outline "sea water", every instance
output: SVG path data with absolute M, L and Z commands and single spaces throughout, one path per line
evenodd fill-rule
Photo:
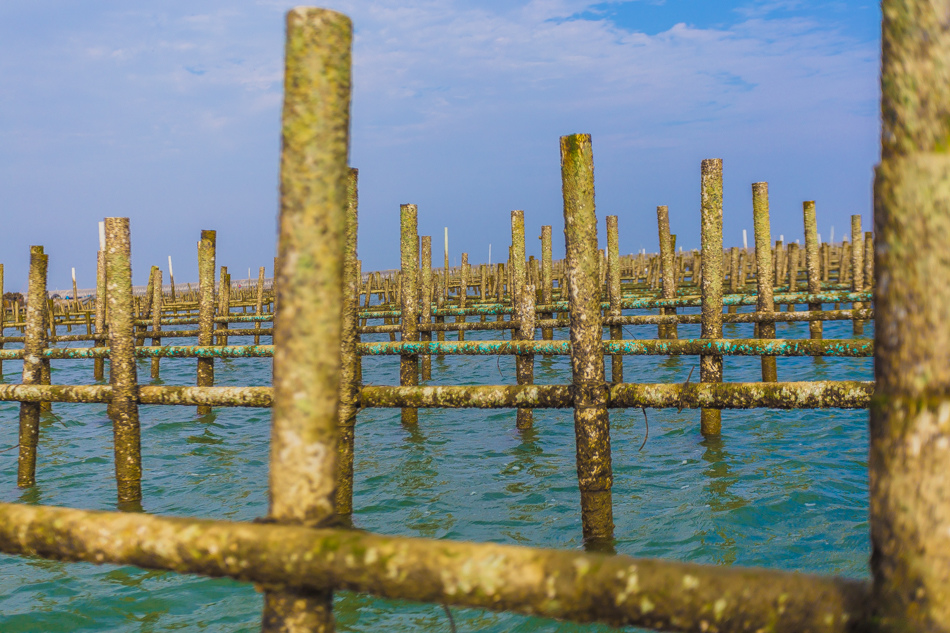
M 721 438 L 703 439 L 697 410 L 611 410 L 614 521 L 618 553 L 716 565 L 754 566 L 868 578 L 867 412 L 863 410 L 724 410 Z M 402 428 L 399 409 L 375 409 L 360 412 L 355 435 L 354 526 L 382 534 L 583 550 L 571 410 L 536 410 L 533 430 L 517 431 L 514 410 L 420 410 L 418 429 Z M 42 631 L 201 631 L 209 633 L 259 630 L 263 597 L 252 584 L 122 566 L 69 563 L 0 555 L 0 631 L 7 633 Z M 246 521 L 267 515 L 269 409 L 220 408 L 201 418 L 193 407 L 142 406 L 143 507 L 155 515 Z M 55 403 L 41 424 L 35 487 L 21 491 L 16 484 L 18 403 L 0 403 L 0 501 L 104 510 L 115 510 L 112 430 L 104 405 Z M 338 591 L 333 604 L 339 631 L 447 631 L 451 628 L 443 608 Z M 514 357 L 448 356 L 432 360 L 432 385 L 514 384 Z M 873 379 L 872 358 L 778 358 L 778 376 L 781 381 Z M 605 631 L 609 628 L 476 610 L 451 609 L 459 631 Z M 627 356 L 623 362 L 626 382 L 681 383 L 699 378 L 698 357 Z M 271 358 L 215 360 L 217 386 L 259 386 L 271 384 Z M 56 384 L 92 384 L 93 360 L 53 360 L 52 381 Z M 398 385 L 398 356 L 363 357 L 365 384 Z M 536 384 L 569 384 L 569 356 L 535 357 Z M 195 359 L 163 359 L 159 384 L 194 385 Z M 759 357 L 725 357 L 724 376 L 730 382 L 761 380 Z M 808 338 L 808 323 L 777 324 L 777 338 Z M 825 322 L 825 338 L 852 338 L 850 321 Z M 627 326 L 624 338 L 656 339 L 656 326 Z M 726 338 L 752 338 L 752 324 L 724 325 Z M 3 382 L 20 383 L 21 362 L 3 362 Z M 699 338 L 699 325 L 679 325 L 679 338 Z M 140 382 L 151 385 L 148 359 L 137 364 Z M 467 332 L 466 340 L 493 340 L 500 332 Z M 175 345 L 196 344 L 188 338 L 163 341 Z M 363 341 L 389 340 L 385 335 L 364 335 Z M 864 338 L 873 337 L 873 323 L 867 323 Z M 567 329 L 558 329 L 554 338 L 568 338 Z M 250 342 L 249 338 L 232 338 L 230 344 Z

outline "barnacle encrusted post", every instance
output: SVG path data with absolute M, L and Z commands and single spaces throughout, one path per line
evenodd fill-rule
M 553 276 L 552 247 L 552 226 L 543 224 L 541 236 L 542 257 L 541 268 L 542 303 L 549 306 L 553 301 Z M 542 340 L 553 340 L 553 328 L 547 327 L 541 330 Z M 554 315 L 548 311 L 539 315 L 541 319 L 551 319 Z
M 757 313 L 762 314 L 770 314 L 774 312 L 773 291 L 773 263 L 772 259 L 768 191 L 768 182 L 752 183 L 754 233 L 756 264 L 757 298 Z M 762 381 L 767 382 L 777 382 L 776 356 L 761 356 Z M 775 339 L 775 323 L 763 321 L 758 324 L 758 339 Z
M 657 206 L 658 229 L 660 253 L 660 268 L 662 280 L 661 298 L 666 299 L 674 299 L 676 291 L 675 256 L 674 237 L 670 232 L 669 214 L 667 205 Z M 658 339 L 677 339 L 677 326 L 674 322 L 669 324 L 659 324 L 658 329 Z M 676 307 L 668 308 L 661 308 L 660 314 L 669 315 L 676 315 Z
M 565 238 L 571 326 L 570 331 L 577 474 L 581 496 L 583 535 L 588 542 L 606 541 L 613 537 L 612 501 L 611 497 L 612 477 L 611 451 L 603 350 L 597 229 L 594 201 L 594 179 L 591 137 L 588 133 L 560 137 L 560 148 L 565 227 Z
M 347 203 L 351 20 L 335 11 L 300 7 L 287 12 L 287 27 L 280 183 L 280 221 L 276 280 L 279 306 L 274 325 L 274 404 L 272 417 L 269 489 L 271 520 L 314 526 L 326 522 L 335 512 L 342 319 L 343 302 L 344 232 Z M 263 632 L 302 633 L 333 631 L 332 592 L 303 593 L 282 587 L 267 587 L 262 628 Z
M 350 168 L 347 179 L 347 204 L 344 231 L 343 295 L 342 306 L 339 429 L 339 456 L 336 513 L 344 517 L 352 513 L 355 437 L 355 427 L 359 402 L 358 349 L 358 329 L 359 277 L 357 255 L 358 209 L 358 169 Z
M 212 230 L 202 230 L 201 239 L 198 243 L 199 286 L 198 291 L 198 346 L 210 346 L 213 342 L 214 316 L 215 309 L 214 302 L 214 279 L 216 248 L 216 232 Z M 214 385 L 214 358 L 199 358 L 197 360 L 197 376 L 196 385 L 200 387 L 209 387 Z M 211 414 L 211 406 L 202 405 L 197 407 L 197 412 L 199 416 Z
M 161 334 L 161 323 L 163 292 L 162 293 L 163 279 L 163 274 L 160 268 L 154 267 L 153 272 L 152 321 L 152 335 L 151 344 L 156 347 L 161 345 L 160 332 Z M 160 377 L 160 358 L 156 356 L 151 359 L 151 378 L 157 381 Z
M 722 159 L 704 159 L 701 168 L 701 220 L 702 280 L 701 286 L 702 306 L 701 337 L 705 339 L 722 339 L 723 280 L 722 195 Z M 723 361 L 721 355 L 701 355 L 700 360 L 700 381 L 706 383 L 720 383 L 723 377 Z M 701 412 L 701 431 L 704 436 L 714 436 L 719 434 L 721 429 L 721 409 L 703 408 Z
M 606 217 L 607 239 L 607 262 L 609 313 L 611 317 L 618 317 L 622 315 L 621 302 L 622 298 L 619 250 L 619 239 L 618 216 L 612 215 Z M 611 383 L 623 383 L 623 355 L 614 353 L 611 357 Z M 609 329 L 611 340 L 623 340 L 623 325 L 611 325 Z
M 94 347 L 103 347 L 107 344 L 105 339 L 106 331 L 106 274 L 104 244 L 97 253 L 97 274 L 95 304 L 95 331 L 97 338 L 94 343 Z M 95 358 L 94 363 L 94 380 L 99 382 L 104 380 L 104 358 Z
M 805 237 L 805 259 L 807 279 L 807 290 L 809 294 L 817 294 L 821 292 L 821 271 L 819 247 L 818 243 L 815 201 L 804 201 L 803 206 Z M 823 336 L 822 322 L 818 320 L 809 321 L 810 338 L 820 340 Z M 821 311 L 821 303 L 808 302 L 809 311 Z
M 48 256 L 44 254 L 41 246 L 32 246 L 30 250 L 30 263 L 25 324 L 25 338 L 23 354 L 22 384 L 29 385 L 40 384 L 41 378 L 42 357 L 44 346 L 43 333 L 45 326 L 44 318 L 47 292 L 46 287 Z M 22 487 L 35 485 L 36 454 L 39 430 L 40 410 L 40 402 L 21 402 L 19 412 L 19 448 L 17 485 Z
M 523 210 L 511 210 L 512 268 L 514 287 L 514 291 L 512 295 L 512 306 L 514 310 L 514 318 L 520 320 L 525 318 L 524 311 L 527 305 L 521 296 L 526 292 L 527 278 L 527 273 L 525 261 L 526 250 L 524 216 Z M 517 384 L 529 384 L 533 382 L 534 359 L 533 355 L 529 356 L 517 355 L 515 359 Z M 516 426 L 520 429 L 530 428 L 533 423 L 533 410 L 528 408 L 517 410 Z M 520 340 L 528 331 L 527 324 L 517 330 L 512 330 L 512 340 Z M 530 338 L 534 339 L 534 302 L 532 298 L 531 309 Z
M 417 225 L 417 207 L 413 204 L 402 204 L 400 210 L 401 238 L 400 242 L 401 258 L 401 276 L 402 284 L 400 293 L 401 309 L 401 324 L 400 333 L 403 342 L 418 341 L 418 301 L 416 283 L 418 272 L 418 255 L 419 243 Z M 419 358 L 417 354 L 402 354 L 400 361 L 400 386 L 415 386 L 419 383 L 418 368 Z M 418 410 L 414 408 L 403 408 L 401 415 L 402 423 L 408 425 L 415 425 L 418 421 Z
M 947 73 L 950 51 L 946 3 L 927 0 L 886 0 L 882 3 L 881 162 L 876 171 L 874 220 L 877 279 L 874 285 L 875 318 L 875 392 L 870 411 L 870 517 L 875 624 L 885 631 L 950 631 L 950 479 L 946 476 L 950 450 L 950 329 L 946 326 L 950 307 L 950 263 L 945 250 L 950 229 L 950 84 Z
M 851 256 L 851 282 L 852 292 L 861 292 L 865 291 L 864 266 L 864 235 L 862 231 L 862 219 L 860 215 L 851 215 L 851 237 L 852 241 Z M 864 333 L 864 321 L 856 318 L 853 321 L 853 334 L 860 335 Z M 865 305 L 861 302 L 854 302 L 852 306 L 853 310 L 863 309 Z
M 431 242 L 431 236 L 421 236 L 421 257 L 422 263 L 420 271 L 420 287 L 421 303 L 420 322 L 428 327 L 432 325 L 432 272 L 431 261 L 432 257 Z M 426 354 L 421 356 L 421 380 L 426 381 L 431 380 L 431 355 Z M 432 333 L 431 328 L 421 332 L 421 341 L 432 341 Z
M 129 218 L 105 217 L 106 244 L 105 256 L 107 284 L 106 295 L 108 304 L 111 401 L 109 412 L 113 424 L 114 438 L 115 467 L 119 505 L 141 501 L 141 479 L 142 473 L 138 403 L 138 392 L 135 349 Z

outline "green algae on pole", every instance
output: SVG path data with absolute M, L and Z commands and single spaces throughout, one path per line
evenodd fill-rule
M 106 280 L 104 230 L 100 222 L 100 248 L 97 254 L 97 275 L 95 305 L 95 333 L 103 337 L 106 333 Z M 101 382 L 104 378 L 104 360 L 97 358 L 94 362 L 94 380 Z M 105 338 L 97 338 L 94 344 L 95 347 L 103 347 L 105 343 Z
M 400 226 L 401 274 L 402 286 L 400 294 L 401 308 L 401 341 L 414 342 L 419 340 L 417 311 L 418 305 L 417 279 L 418 273 L 418 255 L 419 243 L 417 225 L 417 207 L 413 204 L 402 204 L 400 208 Z M 402 355 L 400 362 L 400 385 L 407 386 L 418 385 L 419 378 L 418 371 L 419 355 L 410 353 Z M 404 408 L 401 413 L 402 424 L 413 425 L 418 424 L 418 412 L 411 408 Z
M 162 288 L 162 279 L 163 275 L 161 269 L 157 267 L 153 267 L 153 275 L 152 322 L 152 337 L 151 344 L 156 347 L 161 345 L 160 335 L 161 329 L 161 323 L 162 301 L 163 297 Z M 151 378 L 157 381 L 160 377 L 160 357 L 153 357 L 151 361 Z
M 269 490 L 271 519 L 281 523 L 319 525 L 334 515 L 339 414 L 341 316 L 343 301 L 344 234 L 347 203 L 350 78 L 351 20 L 342 14 L 323 9 L 295 8 L 287 13 L 280 180 L 279 263 L 275 277 L 280 308 L 275 316 L 273 385 L 275 400 L 272 415 Z M 331 585 L 310 593 L 277 584 L 266 590 L 262 632 L 302 633 L 333 631 Z
M 618 216 L 606 216 L 607 240 L 608 295 L 609 305 L 609 316 L 618 317 L 622 315 L 621 302 L 621 280 L 619 250 Z M 611 383 L 623 383 L 623 355 L 611 355 Z M 623 328 L 619 325 L 611 325 L 609 330 L 610 340 L 623 340 Z
M 259 317 L 263 316 L 264 281 L 265 279 L 265 266 L 260 266 L 256 290 L 255 316 Z M 255 332 L 254 344 L 256 345 L 260 344 L 260 332 Z M 261 330 L 261 323 L 258 321 L 255 325 L 255 330 Z
M 817 226 L 815 205 L 814 201 L 804 201 L 803 206 L 805 237 L 805 250 L 808 293 L 812 294 L 819 293 L 821 289 L 821 271 L 819 247 L 817 235 Z M 823 335 L 823 329 L 820 321 L 809 321 L 810 339 L 821 339 Z M 808 303 L 809 310 L 821 310 L 821 303 Z
M 851 283 L 853 292 L 861 292 L 865 290 L 864 275 L 864 237 L 862 231 L 862 220 L 860 215 L 851 215 L 851 234 L 852 238 L 851 259 Z M 856 317 L 853 322 L 853 334 L 860 335 L 864 333 L 864 322 Z M 853 310 L 860 310 L 865 306 L 860 302 L 853 302 Z
M 660 254 L 660 273 L 662 277 L 662 286 L 661 297 L 665 299 L 671 299 L 675 297 L 676 291 L 676 282 L 674 269 L 675 265 L 675 251 L 670 231 L 668 207 L 664 205 L 657 207 L 657 212 Z M 658 338 L 665 339 L 675 339 L 677 335 L 677 328 L 675 324 L 658 326 Z M 661 314 L 676 314 L 676 307 L 672 308 L 661 308 Z
M 535 293 L 536 289 L 533 284 L 525 284 L 518 296 L 518 316 L 519 324 L 518 341 L 530 341 L 534 339 L 535 331 Z M 532 385 L 534 380 L 534 355 L 525 354 L 516 356 L 516 376 L 518 385 Z M 529 408 L 518 408 L 516 416 L 516 425 L 518 429 L 529 429 L 533 423 L 533 411 Z
M 119 505 L 141 501 L 141 479 L 142 473 L 139 417 L 137 399 L 137 381 L 132 307 L 133 301 L 129 218 L 105 218 L 106 243 L 105 258 L 107 283 L 106 294 L 108 304 L 111 400 L 109 411 L 113 424 L 116 479 Z
M 752 183 L 754 237 L 756 264 L 757 300 L 757 312 L 768 315 L 774 311 L 773 292 L 773 263 L 772 258 L 768 190 L 768 182 Z M 762 356 L 761 360 L 762 382 L 777 382 L 776 356 Z M 775 322 L 763 321 L 758 326 L 758 338 L 771 339 L 775 338 Z
M 588 133 L 560 137 L 562 189 L 564 207 L 566 256 L 571 322 L 570 328 L 572 380 L 575 397 L 574 416 L 577 472 L 581 498 L 583 533 L 587 542 L 609 542 L 613 537 L 611 452 L 600 309 L 599 261 L 594 193 L 594 180 L 591 138 Z
M 869 466 L 874 620 L 885 631 L 950 631 L 950 506 L 948 500 L 947 458 L 950 441 L 950 339 L 946 316 L 950 313 L 950 261 L 946 254 L 946 238 L 950 233 L 950 109 L 950 82 L 946 79 L 950 52 L 946 3 L 921 0 L 883 0 L 882 9 L 881 122 L 881 161 L 875 172 L 874 205 L 877 280 L 875 287 L 875 397 L 871 405 Z
M 722 159 L 704 159 L 701 168 L 701 188 L 702 310 L 701 335 L 704 339 L 722 339 L 723 279 L 723 245 L 722 230 L 723 206 Z M 704 383 L 721 383 L 723 376 L 723 363 L 721 355 L 703 355 L 700 359 L 700 381 Z M 721 432 L 721 409 L 703 408 L 701 412 L 701 431 L 704 436 L 715 436 Z
M 360 278 L 357 263 L 358 201 L 358 169 L 350 168 L 347 179 L 347 204 L 344 230 L 343 297 L 342 302 L 340 391 L 339 414 L 339 457 L 337 472 L 336 512 L 342 516 L 352 514 L 355 437 L 355 430 L 360 388 L 358 372 L 359 355 L 357 351 L 358 339 L 358 320 L 357 316 Z
M 431 326 L 432 314 L 432 274 L 431 259 L 432 255 L 431 246 L 431 236 L 421 236 L 421 255 L 422 261 L 420 281 L 421 306 L 420 319 L 420 326 Z M 421 380 L 431 380 L 431 355 L 423 355 L 421 359 Z M 421 341 L 432 341 L 432 329 L 421 329 Z
M 209 346 L 213 344 L 214 310 L 214 280 L 216 245 L 216 232 L 212 230 L 202 230 L 201 239 L 198 243 L 199 284 L 198 293 L 198 321 L 199 329 L 198 346 Z M 196 385 L 200 387 L 212 386 L 214 382 L 214 358 L 199 358 L 197 362 L 197 374 Z M 210 414 L 212 408 L 205 406 L 198 406 L 197 411 L 199 416 Z
M 512 210 L 510 214 L 511 220 L 512 258 L 512 269 L 514 285 L 511 301 L 512 305 L 516 307 L 516 313 L 518 320 L 523 322 L 523 326 L 517 330 L 512 330 L 512 339 L 523 340 L 522 336 L 529 336 L 534 340 L 534 305 L 533 296 L 530 305 L 531 316 L 527 315 L 528 305 L 523 297 L 527 287 L 527 273 L 525 261 L 526 253 L 524 215 L 523 210 Z M 533 381 L 534 369 L 534 356 L 517 356 L 515 361 L 518 384 L 529 384 Z M 529 428 L 533 422 L 533 412 L 529 409 L 518 409 L 517 414 L 517 428 L 522 429 Z M 530 335 L 527 333 L 530 325 Z
M 24 347 L 23 356 L 22 383 L 26 385 L 41 384 L 42 354 L 44 346 L 43 336 L 48 256 L 42 253 L 42 247 L 35 247 L 30 248 L 30 262 Z M 19 449 L 17 485 L 22 487 L 35 485 L 36 458 L 41 402 L 21 402 L 19 412 Z
M 541 226 L 541 244 L 542 252 L 541 275 L 541 289 L 542 303 L 547 306 L 553 302 L 553 273 L 552 250 L 552 228 L 549 224 Z M 553 340 L 553 330 L 550 328 L 542 328 L 542 340 Z M 550 319 L 554 315 L 551 313 L 541 313 L 540 319 Z

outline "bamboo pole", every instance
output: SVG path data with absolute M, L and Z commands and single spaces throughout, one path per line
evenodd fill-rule
M 722 211 L 723 207 L 722 159 L 704 159 L 701 168 L 701 239 L 702 261 L 702 314 L 701 335 L 703 339 L 722 339 L 723 276 Z M 723 363 L 721 355 L 702 355 L 700 359 L 700 381 L 704 383 L 721 383 L 723 376 Z M 721 409 L 703 408 L 701 412 L 701 433 L 706 437 L 719 435 L 721 430 Z
M 41 384 L 42 352 L 44 345 L 43 338 L 48 258 L 42 251 L 42 247 L 31 246 L 24 349 L 23 358 L 22 383 L 26 385 Z M 41 402 L 22 402 L 19 411 L 19 450 L 17 484 L 21 487 L 33 486 L 35 482 L 36 458 L 39 429 Z
M 755 254 L 756 258 L 757 312 L 770 315 L 774 310 L 772 273 L 773 269 L 769 212 L 768 183 L 759 182 L 752 185 Z M 762 382 L 777 382 L 777 362 L 775 356 L 761 356 Z M 758 339 L 775 339 L 775 323 L 765 321 L 758 324 Z
M 201 239 L 198 243 L 199 284 L 198 293 L 198 320 L 199 328 L 198 345 L 203 346 L 210 346 L 213 342 L 212 332 L 214 324 L 215 309 L 214 302 L 214 281 L 216 246 L 216 232 L 212 230 L 202 230 Z M 198 358 L 197 363 L 197 372 L 196 385 L 200 387 L 211 387 L 214 383 L 214 358 Z M 196 413 L 200 416 L 211 414 L 211 407 L 205 406 L 199 406 Z
M 562 189 L 564 203 L 565 239 L 571 323 L 570 329 L 572 377 L 575 400 L 574 414 L 577 470 L 581 499 L 583 531 L 586 542 L 593 544 L 608 542 L 613 538 L 612 502 L 611 497 L 612 473 L 607 392 L 604 367 L 599 285 L 599 264 L 596 217 L 594 203 L 594 181 L 591 137 L 587 133 L 560 137 Z
M 275 319 L 274 406 L 272 417 L 270 476 L 270 518 L 278 522 L 317 526 L 333 516 L 337 478 L 337 442 L 339 419 L 341 314 L 343 299 L 344 235 L 347 205 L 351 22 L 342 14 L 323 9 L 297 8 L 288 11 L 282 132 L 280 234 L 276 272 L 280 307 Z M 285 587 L 273 587 L 266 591 L 262 631 L 288 633 L 332 632 L 332 586 L 317 592 L 305 592 Z
M 950 57 L 946 5 L 923 0 L 885 0 L 882 4 L 881 161 L 876 170 L 874 217 L 877 277 L 874 298 L 877 320 L 875 331 L 875 395 L 870 414 L 870 450 L 869 463 L 874 622 L 885 631 L 950 631 L 950 507 L 948 503 L 947 453 L 950 446 L 950 334 L 946 325 L 950 305 L 950 263 L 946 255 L 945 237 L 950 233 L 950 160 L 946 148 L 950 125 L 946 110 L 950 95 L 946 72 Z
M 105 256 L 109 327 L 110 381 L 112 396 L 109 412 L 113 424 L 116 480 L 119 506 L 133 508 L 141 501 L 141 477 L 142 473 L 139 418 L 137 400 L 137 382 L 132 309 L 132 287 L 129 218 L 105 218 L 106 242 Z

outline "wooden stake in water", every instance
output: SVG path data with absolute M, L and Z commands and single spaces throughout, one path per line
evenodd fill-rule
M 106 333 L 106 289 L 105 242 L 104 223 L 99 222 L 99 249 L 97 253 L 97 272 L 95 306 L 95 332 L 99 337 L 104 337 Z M 98 357 L 94 362 L 94 380 L 100 382 L 104 380 L 104 359 Z M 93 345 L 97 347 L 102 347 L 106 345 L 104 338 L 98 338 Z
M 418 297 L 416 280 L 418 268 L 418 253 L 419 243 L 417 225 L 417 206 L 410 204 L 405 204 L 400 206 L 401 236 L 401 276 L 403 284 L 401 295 L 401 341 L 418 341 Z M 400 386 L 418 386 L 418 355 L 412 354 L 401 355 L 400 366 Z M 415 425 L 418 421 L 418 410 L 414 408 L 403 408 L 401 416 L 403 425 Z
M 343 241 L 343 282 L 341 340 L 340 396 L 339 411 L 339 452 L 336 512 L 343 517 L 352 514 L 353 479 L 354 469 L 355 433 L 360 387 L 358 373 L 358 338 L 359 276 L 357 264 L 358 202 L 358 169 L 350 168 L 347 179 L 347 203 Z
M 864 236 L 862 230 L 862 220 L 860 215 L 851 215 L 851 222 L 852 247 L 851 252 L 851 282 L 852 292 L 863 292 L 865 289 L 864 270 Z M 854 319 L 853 324 L 853 334 L 860 335 L 864 333 L 864 320 Z M 855 301 L 852 307 L 856 310 L 864 307 L 863 303 Z
M 276 275 L 279 309 L 275 315 L 272 430 L 269 487 L 271 520 L 317 527 L 333 516 L 337 478 L 337 450 L 343 272 L 344 232 L 347 201 L 351 23 L 347 17 L 327 9 L 297 8 L 288 12 L 282 133 L 279 262 Z M 283 588 L 266 591 L 262 628 L 263 633 L 305 633 L 333 631 L 332 592 L 309 593 Z
M 723 282 L 723 248 L 722 231 L 723 187 L 721 159 L 704 159 L 701 168 L 701 192 L 702 308 L 701 337 L 708 339 L 722 339 Z M 723 361 L 721 355 L 702 355 L 700 359 L 700 381 L 706 383 L 721 383 L 723 376 Z M 701 432 L 706 437 L 719 435 L 721 430 L 721 409 L 702 408 L 701 413 Z
M 163 295 L 162 288 L 163 272 L 157 267 L 153 267 L 153 274 L 152 320 L 152 333 L 151 346 L 161 346 L 161 337 L 160 339 Z M 160 376 L 160 358 L 156 356 L 151 359 L 151 376 L 152 380 L 159 380 Z
M 42 251 L 42 247 L 34 246 L 30 250 L 30 264 L 27 303 L 22 381 L 23 385 L 40 384 L 44 343 L 46 286 L 48 259 Z M 19 413 L 19 449 L 17 482 L 20 488 L 35 485 L 36 457 L 41 405 L 37 402 L 21 402 Z
M 673 239 L 670 230 L 668 206 L 657 206 L 657 212 L 660 250 L 660 268 L 662 276 L 662 290 L 661 297 L 665 299 L 674 299 L 676 291 L 675 258 L 675 251 Z M 662 324 L 658 326 L 658 336 L 662 339 L 677 339 L 677 324 Z M 659 313 L 667 315 L 675 315 L 677 310 L 673 308 L 662 308 Z
M 169 274 L 170 286 L 170 299 L 172 303 L 176 303 L 176 295 L 174 278 L 172 262 L 172 258 L 169 254 L 168 259 Z
M 577 469 L 581 500 L 584 539 L 592 543 L 609 541 L 613 535 L 612 502 L 611 498 L 612 474 L 607 388 L 605 378 L 599 284 L 599 260 L 594 195 L 594 180 L 591 138 L 587 133 L 560 137 L 562 188 L 564 204 L 566 254 L 571 323 L 570 331 Z
M 759 182 L 752 185 L 754 232 L 756 264 L 757 298 L 757 310 L 761 315 L 774 313 L 771 241 L 768 192 L 768 182 Z M 762 356 L 761 360 L 762 382 L 777 382 L 776 356 Z M 758 337 L 764 339 L 775 339 L 775 322 L 764 322 L 758 323 Z
M 522 312 L 526 305 L 521 296 L 527 284 L 527 274 L 525 260 L 526 251 L 525 236 L 524 214 L 523 210 L 513 210 L 510 215 L 511 222 L 512 255 L 511 260 L 514 284 L 514 292 L 512 296 L 512 304 L 516 312 L 515 318 L 519 319 L 528 318 Z M 531 384 L 533 380 L 533 370 L 534 358 L 520 355 L 515 357 L 516 373 L 518 384 Z M 533 423 L 533 412 L 530 408 L 517 409 L 517 427 L 522 429 L 531 427 Z M 531 331 L 531 338 L 534 339 L 534 326 L 533 301 L 532 299 Z M 520 328 L 517 332 L 512 330 L 513 338 L 520 338 L 521 332 L 526 332 L 527 328 Z
M 607 239 L 608 296 L 609 300 L 609 315 L 615 317 L 622 315 L 621 302 L 621 283 L 619 253 L 619 239 L 618 216 L 612 215 L 606 217 Z M 617 384 L 623 382 L 623 355 L 614 353 L 611 357 L 611 382 Z M 611 325 L 609 329 L 611 340 L 623 340 L 623 327 L 619 325 Z
M 138 395 L 132 303 L 132 285 L 129 218 L 105 218 L 106 242 L 106 266 L 109 327 L 111 405 L 109 410 L 113 425 L 116 476 L 119 505 L 134 504 L 141 500 L 141 478 L 142 472 L 138 407 Z
M 216 232 L 212 230 L 203 230 L 198 245 L 199 281 L 198 314 L 198 344 L 202 346 L 209 346 L 213 344 L 214 315 L 215 310 L 214 301 L 214 281 L 216 246 Z M 202 387 L 214 386 L 214 358 L 197 358 L 197 386 Z M 209 405 L 199 405 L 197 409 L 198 416 L 209 415 L 212 409 Z
M 421 257 L 422 261 L 420 289 L 421 299 L 421 309 L 420 320 L 422 324 L 430 325 L 432 321 L 432 274 L 431 259 L 431 236 L 421 236 Z M 423 381 L 431 380 L 431 355 L 426 354 L 421 356 L 421 377 Z M 421 331 L 421 341 L 432 341 L 432 330 Z
M 261 266 L 259 269 L 259 273 L 256 290 L 255 316 L 261 317 L 263 314 L 264 284 L 265 276 L 265 267 Z M 260 342 L 260 334 L 255 333 L 254 344 L 259 346 Z M 255 330 L 261 330 L 261 324 L 259 321 L 255 323 Z
M 821 270 L 815 206 L 814 201 L 804 201 L 803 206 L 805 233 L 805 259 L 809 294 L 818 294 L 821 290 Z M 810 339 L 822 340 L 822 322 L 817 320 L 809 321 Z M 821 311 L 821 303 L 809 303 L 807 308 L 811 311 Z
M 552 250 L 552 227 L 549 225 L 544 225 L 540 236 L 542 248 L 541 280 L 542 288 L 542 303 L 549 306 L 553 301 L 553 273 Z M 553 340 L 553 329 L 549 327 L 542 329 L 542 340 Z M 541 314 L 541 319 L 551 319 L 554 315 L 550 312 Z
M 869 466 L 873 588 L 871 623 L 882 631 L 947 631 L 950 624 L 950 512 L 947 470 L 950 437 L 950 335 L 946 321 L 950 310 L 950 261 L 946 254 L 946 236 L 950 234 L 950 159 L 948 155 L 950 86 L 946 75 L 950 51 L 946 3 L 927 0 L 883 0 L 882 5 L 881 123 L 881 161 L 876 170 L 874 220 L 878 274 L 874 285 L 875 327 L 875 395 L 870 407 L 870 439 Z

